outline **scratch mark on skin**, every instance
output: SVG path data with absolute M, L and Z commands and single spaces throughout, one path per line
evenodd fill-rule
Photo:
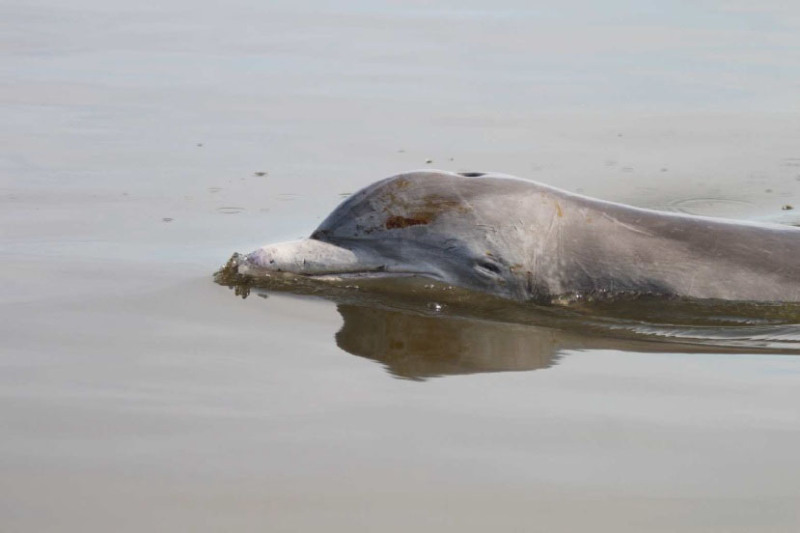
M 543 240 L 547 241 L 551 236 L 556 224 L 556 216 L 554 215 L 550 220 L 550 222 L 544 234 L 545 234 L 545 239 Z
M 475 213 L 476 211 L 474 207 L 470 201 L 466 199 L 462 191 L 456 189 L 456 195 L 461 206 L 457 209 L 462 213 Z M 491 227 L 491 224 L 484 224 L 479 221 L 475 226 L 484 226 Z
M 547 227 L 543 233 L 543 242 L 555 242 L 555 257 L 552 257 L 556 264 L 560 264 L 562 253 L 562 249 L 560 225 L 558 222 L 558 214 L 554 211 Z M 539 252 L 542 250 L 534 249 L 533 254 L 533 272 L 539 273 Z M 553 235 L 555 231 L 555 239 Z
M 616 225 L 621 226 L 635 233 L 643 235 L 649 237 L 653 237 L 653 234 L 638 227 L 627 224 L 605 213 L 601 215 L 608 220 Z
M 690 293 L 693 291 L 696 275 L 697 277 L 697 270 L 694 270 L 691 276 L 689 284 L 689 291 Z

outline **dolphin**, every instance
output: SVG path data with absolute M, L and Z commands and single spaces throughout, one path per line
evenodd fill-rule
M 761 302 L 800 302 L 800 228 L 657 211 L 592 198 L 504 174 L 466 173 L 427 170 L 404 173 L 373 183 L 343 201 L 307 239 L 268 245 L 247 254 L 235 254 L 228 264 L 241 276 L 256 278 L 282 272 L 325 279 L 419 276 L 513 300 L 547 304 L 648 296 L 655 297 Z

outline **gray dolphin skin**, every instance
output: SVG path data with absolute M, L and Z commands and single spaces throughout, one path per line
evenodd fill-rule
M 654 296 L 765 302 L 800 302 L 800 228 L 735 221 L 648 210 L 577 195 L 545 185 L 500 174 L 454 173 L 439 171 L 415 171 L 385 179 L 356 192 L 332 212 L 308 239 L 265 246 L 247 255 L 234 255 L 234 265 L 239 274 L 256 277 L 278 271 L 308 276 L 334 278 L 404 276 L 420 276 L 514 300 L 550 303 L 567 299 Z

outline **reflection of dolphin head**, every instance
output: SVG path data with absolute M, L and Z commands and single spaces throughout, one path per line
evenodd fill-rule
M 717 329 L 711 326 L 650 326 L 629 324 L 634 330 L 640 326 L 643 332 L 656 334 L 661 342 L 653 342 L 651 335 L 614 338 L 595 334 L 595 325 L 572 318 L 567 320 L 548 320 L 539 315 L 539 323 L 498 322 L 494 312 L 487 315 L 483 312 L 465 314 L 463 309 L 448 308 L 457 313 L 446 316 L 411 310 L 388 309 L 366 301 L 361 304 L 339 304 L 338 309 L 345 323 L 335 337 L 338 346 L 349 353 L 383 363 L 392 374 L 398 377 L 419 380 L 437 376 L 458 375 L 487 372 L 526 371 L 550 368 L 561 358 L 575 351 L 600 350 L 628 351 L 642 353 L 670 352 L 693 353 L 772 352 L 799 353 L 796 347 L 797 326 L 766 328 L 775 335 L 771 347 L 760 340 L 749 343 L 744 339 L 762 330 L 761 326 Z M 527 318 L 536 320 L 535 314 L 528 314 Z M 663 341 L 671 339 L 679 344 Z
M 553 364 L 559 349 L 558 332 L 549 328 L 458 318 L 430 316 L 351 305 L 339 305 L 338 309 L 344 320 L 344 325 L 336 336 L 337 345 L 345 351 L 383 363 L 394 376 L 412 379 L 421 379 L 438 376 L 487 372 L 535 370 L 549 367 Z
M 381 181 L 353 195 L 330 214 L 308 239 L 269 245 L 244 256 L 237 256 L 238 273 L 256 276 L 264 272 L 277 271 L 313 276 L 344 277 L 388 277 L 418 275 L 501 296 L 525 300 L 535 299 L 537 286 L 532 272 L 526 270 L 527 258 L 535 244 L 535 233 L 523 233 L 521 229 L 503 233 L 497 231 L 506 223 L 508 209 L 513 211 L 523 189 L 531 184 L 511 179 L 504 181 L 502 187 L 496 182 L 472 179 L 445 172 L 414 172 Z M 525 216 L 529 219 L 533 216 L 529 211 Z

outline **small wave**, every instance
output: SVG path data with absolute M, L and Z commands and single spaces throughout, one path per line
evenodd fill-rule
M 298 194 L 292 193 L 282 193 L 277 195 L 277 199 L 280 201 L 294 201 L 302 198 L 302 196 Z
M 746 348 L 781 352 L 786 351 L 800 353 L 800 324 L 753 327 L 744 326 L 738 327 L 689 327 L 664 324 L 607 324 L 610 329 L 628 333 L 637 337 L 670 343 L 691 344 L 736 348 Z
M 720 197 L 698 197 L 692 198 L 677 199 L 669 202 L 667 205 L 668 210 L 679 212 L 692 215 L 712 216 L 736 218 L 754 209 L 755 205 L 751 202 L 739 199 Z
M 217 212 L 224 214 L 238 214 L 246 210 L 242 207 L 232 206 L 225 206 L 217 208 Z

